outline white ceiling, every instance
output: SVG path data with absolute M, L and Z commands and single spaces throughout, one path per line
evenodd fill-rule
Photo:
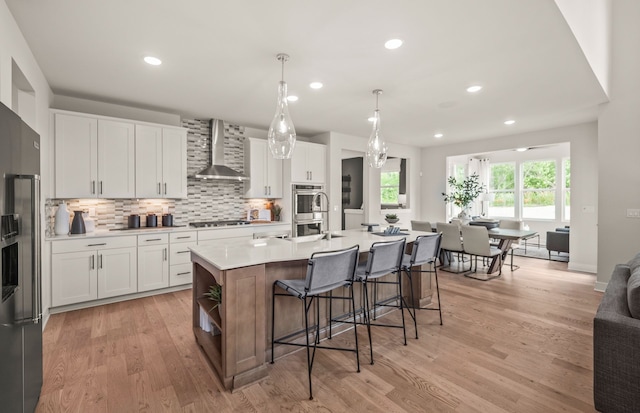
M 576 41 L 553 0 L 400 0 L 322 0 L 224 1 L 202 0 L 54 0 L 40 1 L 6 0 L 44 73 L 54 93 L 177 113 L 187 117 L 216 118 L 247 126 L 266 129 L 274 114 L 281 67 L 275 56 L 282 51 L 292 56 L 284 69 L 290 93 L 301 98 L 288 106 L 298 134 L 309 136 L 322 132 L 331 131 L 367 137 L 372 126 L 367 120 L 375 106 L 374 88 L 384 89 L 380 102 L 382 132 L 387 141 L 422 146 L 446 144 L 572 124 L 596 119 L 598 105 L 607 99 Z M 390 52 L 382 46 L 386 40 L 399 37 L 406 43 L 399 49 Z M 151 67 L 141 60 L 150 53 L 164 61 L 160 67 Z M 464 90 L 473 83 L 485 86 L 481 92 L 471 95 Z M 312 91 L 307 85 L 312 81 L 323 81 L 325 88 Z M 513 117 L 517 124 L 506 127 L 502 121 Z M 440 141 L 432 137 L 439 130 L 446 135 Z

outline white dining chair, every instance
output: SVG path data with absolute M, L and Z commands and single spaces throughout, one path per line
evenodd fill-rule
M 464 250 L 465 253 L 471 255 L 471 270 L 465 276 L 485 281 L 489 279 L 497 277 L 501 275 L 502 267 L 502 250 L 496 247 L 491 246 L 489 238 L 489 234 L 487 228 L 483 226 L 474 226 L 464 225 L 461 227 Z M 496 259 L 500 260 L 498 268 L 500 272 L 496 275 L 485 274 L 487 275 L 483 277 L 469 274 L 477 274 L 477 261 L 478 257 L 485 257 L 491 259 Z M 475 258 L 475 270 L 473 267 L 473 262 Z

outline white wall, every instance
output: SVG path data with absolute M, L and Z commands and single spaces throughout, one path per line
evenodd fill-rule
M 598 202 L 597 127 L 596 122 L 572 126 L 457 144 L 422 148 L 422 206 L 418 218 L 432 222 L 444 221 L 446 210 L 441 193 L 445 192 L 447 175 L 446 164 L 447 157 L 452 156 L 499 151 L 520 147 L 552 144 L 566 142 L 570 143 L 570 151 L 572 172 L 571 189 L 571 249 L 569 269 L 591 272 L 596 272 L 597 266 L 597 220 Z M 583 207 L 594 207 L 593 212 L 588 208 L 584 211 Z
M 627 208 L 640 208 L 640 78 L 640 15 L 640 0 L 617 0 L 613 2 L 612 62 L 610 102 L 602 105 L 598 123 L 599 202 L 602 207 L 599 211 L 598 264 L 598 287 L 603 288 L 609 280 L 615 264 L 626 262 L 640 251 L 640 219 L 626 218 Z
M 415 219 L 420 209 L 421 196 L 420 173 L 421 158 L 420 157 L 420 148 L 392 143 L 388 143 L 388 156 L 407 159 L 408 165 L 408 198 L 409 208 L 396 210 L 380 210 L 380 169 L 369 168 L 365 158 L 365 172 L 363 176 L 363 181 L 364 221 L 384 224 L 384 215 L 388 213 L 397 213 L 403 227 L 409 227 L 411 219 Z M 368 138 L 332 132 L 318 136 L 318 142 L 322 141 L 328 144 L 327 169 L 327 189 L 332 205 L 330 220 L 331 230 L 339 230 L 342 222 L 342 208 L 341 204 L 342 192 L 341 160 L 344 150 L 364 154 Z
M 41 165 L 42 203 L 41 207 L 43 232 L 42 236 L 44 240 L 44 201 L 49 195 L 48 188 L 50 188 L 51 177 L 47 172 L 49 168 L 49 161 L 47 156 L 50 146 L 48 109 L 52 100 L 53 94 L 40 68 L 4 0 L 0 4 L 0 102 L 13 109 L 13 102 L 23 102 L 22 111 L 26 109 L 29 113 L 24 120 L 40 135 Z M 14 61 L 34 91 L 34 99 L 25 106 L 25 98 L 14 96 L 13 80 L 12 67 Z M 42 263 L 43 280 L 42 285 L 43 308 L 48 309 L 50 305 L 50 277 L 48 277 L 50 270 L 49 260 L 43 258 Z M 42 251 L 43 257 L 49 256 L 48 246 L 45 242 Z M 48 317 L 48 312 L 44 317 Z

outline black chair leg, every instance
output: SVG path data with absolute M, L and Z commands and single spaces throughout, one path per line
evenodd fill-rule
M 328 339 L 332 339 L 332 300 L 333 302 L 332 295 L 332 291 L 329 291 L 329 318 L 328 335 Z M 354 320 L 355 318 L 355 307 L 354 309 Z
M 400 307 L 402 322 L 403 333 L 404 343 L 405 347 L 407 345 L 406 330 L 404 311 L 404 305 L 403 307 L 404 299 L 402 293 L 402 289 L 401 276 L 400 272 L 397 273 L 398 287 L 399 299 L 400 303 Z
M 365 307 L 364 312 L 365 321 L 367 328 L 370 350 L 370 364 L 372 365 L 374 364 L 372 344 L 371 329 L 369 313 L 369 305 L 368 288 L 366 280 L 363 284 L 364 302 Z
M 272 286 L 272 310 L 271 315 L 272 313 L 271 326 L 271 364 L 274 364 L 274 345 L 275 335 L 274 337 L 275 327 L 275 293 L 276 286 L 275 281 Z
M 409 281 L 410 291 L 410 295 L 412 310 L 409 307 L 408 310 L 413 319 L 414 323 L 415 334 L 415 338 L 418 339 L 417 320 L 417 311 L 416 304 L 414 296 L 413 284 L 412 279 L 412 272 L 409 266 L 405 271 Z
M 354 316 L 353 317 L 353 326 L 355 342 L 356 352 L 357 370 L 358 374 L 360 372 L 359 349 L 358 341 L 357 326 L 355 314 L 355 304 L 354 289 L 352 285 L 351 287 L 349 287 L 351 291 L 351 298 L 352 308 Z
M 438 276 L 436 267 L 434 262 L 434 266 L 433 267 L 435 276 L 436 284 L 437 295 L 438 303 L 438 308 L 440 320 L 440 325 L 443 325 L 442 314 L 441 309 L 441 305 L 439 289 Z
M 307 357 L 308 371 L 309 393 L 310 395 L 309 400 L 313 400 L 312 387 L 312 381 L 311 374 L 313 361 L 311 355 L 311 350 L 309 340 L 308 317 L 309 306 L 307 304 L 307 297 L 301 302 L 304 308 L 305 320 L 305 331 L 306 345 Z M 314 353 L 315 356 L 315 350 Z

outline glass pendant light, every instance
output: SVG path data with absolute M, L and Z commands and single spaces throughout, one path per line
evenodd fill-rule
M 376 107 L 373 118 L 373 127 L 372 132 L 368 141 L 366 156 L 370 167 L 376 168 L 380 168 L 385 164 L 387 157 L 387 146 L 381 133 L 380 122 L 380 116 L 378 106 L 378 97 L 383 91 L 379 89 L 375 89 L 372 93 L 376 95 Z
M 289 55 L 281 53 L 277 55 L 277 59 L 282 63 L 282 79 L 279 83 L 278 92 L 278 98 L 276 112 L 269 129 L 268 134 L 268 143 L 270 151 L 275 159 L 290 159 L 292 155 L 296 139 L 296 132 L 288 111 L 287 94 L 287 85 L 284 81 L 284 63 L 289 60 Z

